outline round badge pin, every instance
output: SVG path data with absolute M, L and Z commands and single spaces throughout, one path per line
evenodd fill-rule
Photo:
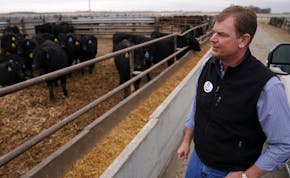
M 206 81 L 204 84 L 204 88 L 203 86 L 205 92 L 208 93 L 212 91 L 213 89 L 213 85 L 210 81 Z

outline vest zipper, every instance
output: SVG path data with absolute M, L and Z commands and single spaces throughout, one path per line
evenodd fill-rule
M 213 104 L 211 104 L 210 109 L 210 113 L 215 113 L 212 111 L 216 110 L 216 106 L 217 107 L 219 102 L 220 102 L 222 98 L 219 94 L 220 92 L 220 90 L 221 86 L 220 88 L 221 83 L 220 81 L 217 82 L 217 86 L 215 90 L 214 91 L 213 102 L 212 100 Z M 209 118 L 210 118 L 206 124 L 206 126 L 204 130 L 205 135 L 208 127 L 212 119 L 212 117 L 210 114 Z

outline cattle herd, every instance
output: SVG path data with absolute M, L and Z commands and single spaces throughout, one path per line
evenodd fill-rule
M 96 37 L 92 35 L 75 35 L 73 26 L 65 22 L 60 23 L 47 23 L 35 26 L 35 35 L 31 36 L 20 32 L 17 26 L 8 26 L 4 31 L 1 37 L 0 72 L 0 85 L 5 86 L 12 85 L 25 80 L 32 78 L 37 74 L 40 75 L 52 72 L 72 65 L 77 63 L 86 61 L 95 58 L 98 50 L 98 41 Z M 163 59 L 175 52 L 174 42 L 174 38 L 173 37 L 139 48 L 134 51 L 134 71 L 142 71 L 159 62 Z M 113 36 L 113 51 L 117 51 L 128 47 L 142 43 L 164 36 L 169 34 L 153 31 L 150 37 L 139 35 L 135 35 L 130 33 L 116 32 Z M 129 52 L 114 57 L 115 64 L 120 76 L 120 85 L 130 79 L 130 75 Z M 188 50 L 200 51 L 200 47 L 199 43 L 195 38 L 196 36 L 193 31 L 183 36 L 178 36 L 177 41 L 177 48 L 181 48 L 185 46 L 189 46 Z M 63 76 L 46 82 L 49 89 L 49 98 L 54 101 L 53 87 L 57 85 L 58 80 L 60 80 L 64 95 L 67 96 L 68 92 L 66 88 L 66 82 L 67 76 Z M 135 89 L 139 89 L 140 79 L 134 83 Z M 89 72 L 92 73 L 94 65 L 89 67 Z M 181 58 L 186 52 L 178 55 L 177 59 Z M 190 26 L 185 26 L 182 31 L 188 30 Z M 174 62 L 173 59 L 168 61 L 168 66 Z M 150 75 L 148 74 L 146 79 L 150 80 Z M 84 68 L 81 72 L 84 73 Z
M 90 35 L 83 35 L 75 36 L 73 26 L 67 23 L 61 23 L 57 24 L 53 23 L 46 23 L 44 24 L 35 26 L 35 36 L 20 33 L 17 26 L 9 26 L 5 28 L 1 40 L 0 69 L 1 74 L 0 77 L 0 85 L 5 86 L 18 83 L 34 76 L 36 70 L 40 75 L 52 72 L 69 66 L 76 63 L 85 61 L 96 57 L 98 44 L 96 36 Z M 55 99 L 53 92 L 53 88 L 60 79 L 64 95 L 68 95 L 66 87 L 66 76 L 62 76 L 51 81 L 47 81 L 47 85 L 49 89 L 49 95 L 51 100 Z M 90 66 L 90 74 L 92 71 L 94 66 Z
M 134 71 L 143 71 L 151 67 L 151 65 L 159 62 L 175 52 L 174 42 L 174 38 L 171 37 L 166 39 L 138 49 L 134 51 Z M 113 51 L 117 51 L 131 46 L 139 44 L 164 36 L 169 35 L 169 34 L 157 31 L 153 31 L 149 37 L 127 33 L 118 32 L 113 35 Z M 119 73 L 119 78 L 120 84 L 124 83 L 130 79 L 130 68 L 128 51 L 122 55 L 116 56 L 114 61 L 117 69 Z M 183 36 L 177 36 L 177 48 L 181 48 L 186 46 L 190 46 L 187 50 L 177 56 L 177 59 L 180 59 L 188 50 L 201 51 L 199 42 L 195 39 L 194 31 L 192 31 Z M 134 83 L 135 90 L 139 88 L 140 83 L 141 79 Z M 182 33 L 191 28 L 188 26 L 184 26 L 186 27 L 182 27 Z M 174 61 L 173 58 L 168 61 L 168 65 L 172 65 Z M 125 92 L 125 98 L 129 93 L 128 88 Z M 147 80 L 151 80 L 150 74 L 147 75 Z

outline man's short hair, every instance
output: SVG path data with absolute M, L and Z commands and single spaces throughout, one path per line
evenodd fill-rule
M 236 33 L 238 37 L 239 37 L 247 33 L 250 34 L 251 38 L 249 43 L 251 42 L 255 34 L 257 27 L 257 16 L 255 12 L 251 9 L 246 7 L 238 6 L 229 6 L 229 7 L 225 9 L 217 15 L 216 14 L 215 19 L 217 22 L 221 22 L 223 21 L 227 18 L 230 17 L 234 17 L 234 25 L 236 29 Z

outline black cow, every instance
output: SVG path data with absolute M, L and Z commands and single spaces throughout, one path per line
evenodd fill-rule
M 74 32 L 74 28 L 72 24 L 65 22 L 60 22 L 62 23 L 55 24 L 53 28 L 52 33 L 53 34 L 57 35 L 61 33 L 72 33 Z
M 58 37 L 54 37 L 54 42 L 60 45 L 65 51 L 68 57 L 70 67 L 74 62 L 77 62 L 78 56 L 76 51 L 81 49 L 77 46 L 81 46 L 80 45 L 76 38 L 73 34 L 69 33 L 61 33 L 56 36 Z
M 141 35 L 130 34 L 132 33 L 118 32 L 116 32 L 113 36 L 113 51 L 117 51 L 115 49 L 115 45 L 119 43 L 120 42 L 125 39 L 135 44 L 140 44 L 148 41 L 152 39 L 149 38 Z M 150 46 L 145 47 L 149 50 L 150 47 L 151 49 L 151 46 Z
M 6 54 L 10 53 L 17 54 L 17 38 L 18 38 L 16 34 L 8 33 L 10 34 L 4 34 L 1 38 L 1 53 L 5 53 Z
M 197 38 L 203 35 L 204 33 L 203 27 L 197 27 L 199 28 L 195 29 L 194 33 L 196 38 Z
M 91 35 L 81 35 L 80 40 L 79 38 L 80 46 L 79 57 L 78 57 L 80 62 L 82 62 L 87 61 L 96 57 L 97 53 L 98 44 L 97 39 L 95 36 Z M 89 67 L 89 73 L 93 73 L 92 72 L 94 68 L 94 64 L 90 66 Z M 84 73 L 84 70 L 82 70 L 82 73 Z
M 124 33 L 115 33 L 113 37 L 113 51 L 117 51 L 134 45 L 142 43 L 149 40 L 150 39 L 140 35 L 135 35 Z M 150 46 L 146 46 L 146 47 L 139 48 L 135 50 L 134 51 L 134 71 L 143 71 L 146 69 L 150 68 L 151 64 L 151 50 Z M 126 52 L 126 53 L 115 57 L 114 59 L 116 67 L 119 73 L 120 83 L 121 85 L 130 79 L 130 67 L 129 52 Z M 139 89 L 140 84 L 141 80 L 142 79 L 138 80 L 134 83 L 135 90 Z M 128 89 L 126 90 L 125 91 L 125 97 L 129 95 Z M 151 79 L 149 73 L 147 76 L 147 80 Z M 122 41 L 117 41 L 120 40 Z
M 74 28 L 73 28 L 72 24 L 70 24 L 66 22 L 62 22 L 58 24 L 56 23 L 45 23 L 41 25 L 36 25 L 34 29 L 36 34 L 47 33 L 55 35 L 57 35 L 61 33 L 72 33 L 74 32 Z
M 25 75 L 23 69 L 23 62 L 20 61 L 22 60 L 16 59 L 19 57 L 12 54 L 0 54 L 0 74 L 1 72 L 0 79 L 0 85 L 2 86 L 6 86 L 18 83 L 25 80 Z M 16 58 L 14 57 L 18 57 Z
M 174 38 L 172 37 L 160 41 L 153 44 L 153 63 L 155 64 L 159 62 L 173 53 L 174 53 Z M 153 39 L 162 37 L 168 35 L 167 33 L 163 33 L 156 31 L 155 31 L 151 33 L 151 38 Z M 169 61 L 168 59 L 168 66 L 174 63 L 174 59 L 170 59 Z
M 178 55 L 177 54 L 177 59 L 179 59 L 184 55 L 190 50 L 199 51 L 201 51 L 200 45 L 198 41 L 195 37 L 195 33 L 194 31 L 190 31 L 183 36 L 178 36 L 177 39 L 177 46 L 178 48 L 182 48 L 186 46 L 189 46 L 189 48 L 183 52 Z M 190 29 L 191 28 L 187 25 L 183 27 L 182 28 L 181 33 L 182 33 Z
M 26 35 L 23 35 L 23 37 L 18 39 L 17 42 L 17 54 L 22 57 L 24 58 L 24 63 L 26 67 L 27 71 L 31 72 L 30 73 L 30 77 L 33 77 L 33 70 L 32 66 L 33 62 L 33 54 L 35 47 L 36 49 L 37 44 L 33 39 Z
M 65 52 L 61 47 L 50 40 L 46 40 L 45 42 L 35 49 L 34 54 L 34 62 L 36 67 L 40 69 L 40 74 L 44 74 L 52 72 L 63 68 L 68 67 L 68 58 Z M 49 95 L 51 100 L 54 100 L 55 98 L 53 91 L 53 84 L 57 83 L 57 80 L 60 80 L 63 91 L 64 96 L 68 96 L 68 93 L 66 87 L 66 75 L 64 75 L 52 80 L 47 81 L 47 85 L 49 89 Z
M 51 23 L 44 23 L 46 24 L 37 25 L 34 27 L 35 33 L 36 34 L 40 34 L 47 33 L 52 34 L 52 32 L 53 24 Z
M 172 37 L 165 39 L 158 42 L 153 45 L 153 63 L 157 63 L 159 62 L 170 55 L 175 52 L 174 49 L 174 39 L 175 38 Z M 194 38 L 194 32 L 190 32 L 186 34 L 187 35 L 177 37 L 177 48 L 182 48 L 189 45 L 189 49 L 177 55 L 177 59 L 179 59 L 189 50 L 201 51 L 200 46 L 200 45 L 198 41 Z M 151 37 L 152 39 L 159 38 L 163 36 L 169 35 L 168 33 L 164 33 L 156 31 L 155 31 L 151 33 Z M 188 25 L 182 29 L 182 33 L 189 29 Z M 168 62 L 168 66 L 169 65 L 173 64 L 174 60 L 170 59 Z
M 6 29 L 3 30 L 3 34 L 20 34 L 20 31 L 18 26 L 10 26 L 10 25 L 4 28 Z

